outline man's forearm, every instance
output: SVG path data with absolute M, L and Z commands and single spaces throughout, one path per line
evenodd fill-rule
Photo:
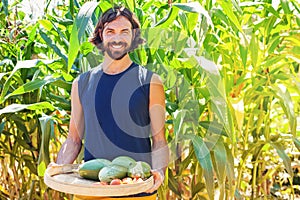
M 169 159 L 169 149 L 167 144 L 163 141 L 159 141 L 153 146 L 152 153 L 152 168 L 155 170 L 163 170 L 164 173 L 168 165 Z
M 81 149 L 82 144 L 81 142 L 79 143 L 74 142 L 71 138 L 67 138 L 65 142 L 63 144 L 58 154 L 57 160 L 56 163 L 59 164 L 72 164 L 77 157 Z

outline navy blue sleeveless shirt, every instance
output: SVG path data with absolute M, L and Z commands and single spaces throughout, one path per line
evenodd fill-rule
M 118 156 L 124 155 L 129 156 L 137 160 L 144 161 L 152 165 L 151 160 L 150 126 L 149 107 L 149 102 L 150 82 L 153 73 L 145 68 L 133 63 L 124 71 L 113 75 L 104 73 L 100 66 L 92 69 L 80 75 L 78 81 L 78 88 L 79 96 L 83 109 L 85 124 L 84 151 L 84 160 L 87 161 L 96 158 L 105 158 L 111 160 Z

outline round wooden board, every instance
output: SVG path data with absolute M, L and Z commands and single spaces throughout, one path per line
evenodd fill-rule
M 96 184 L 97 182 L 80 177 L 77 173 L 72 171 L 77 170 L 78 165 L 67 164 L 69 165 L 62 165 L 49 167 L 46 171 L 44 177 L 44 181 L 46 185 L 55 190 L 66 193 L 79 195 L 90 196 L 125 196 L 139 193 L 144 192 L 152 187 L 154 183 L 153 177 L 152 176 L 143 182 L 139 183 L 128 184 L 114 185 L 102 185 Z

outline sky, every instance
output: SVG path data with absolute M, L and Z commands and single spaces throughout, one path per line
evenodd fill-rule
M 45 14 L 44 11 L 47 5 L 47 1 L 47 0 L 26 0 L 22 0 L 22 1 L 18 6 L 18 8 L 24 12 L 29 15 L 31 15 L 30 20 L 28 15 L 25 19 L 26 20 L 36 21 L 37 19 L 41 17 Z M 48 2 L 50 1 L 50 3 L 48 9 L 51 10 L 57 6 L 62 4 L 63 1 L 65 5 L 68 5 L 68 0 L 49 0 L 48 1 Z M 13 0 L 9 0 L 9 3 L 11 4 L 15 1 Z

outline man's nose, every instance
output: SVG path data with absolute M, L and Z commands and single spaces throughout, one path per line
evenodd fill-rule
M 112 39 L 113 41 L 118 42 L 122 41 L 123 39 L 122 34 L 118 34 L 118 33 L 114 35 Z

